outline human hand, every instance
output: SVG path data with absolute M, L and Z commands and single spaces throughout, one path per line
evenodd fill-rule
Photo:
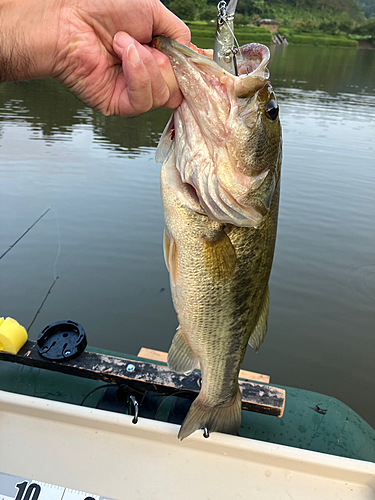
M 169 61 L 165 55 L 148 45 L 154 36 L 164 34 L 184 44 L 190 43 L 189 29 L 157 0 L 50 0 L 46 2 L 18 0 L 0 0 L 0 5 L 5 2 L 2 28 L 12 26 L 11 34 L 17 28 L 11 57 L 3 59 L 8 61 L 8 78 L 4 78 L 4 71 L 0 72 L 0 77 L 3 81 L 53 76 L 87 104 L 107 115 L 133 116 L 159 106 L 174 108 L 180 103 L 182 98 Z M 15 43 L 19 50 L 14 50 Z

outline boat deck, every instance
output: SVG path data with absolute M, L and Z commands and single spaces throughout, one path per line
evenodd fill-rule
M 281 418 L 243 410 L 240 436 L 266 442 L 343 457 L 375 462 L 375 430 L 356 413 L 343 403 L 332 397 L 300 389 L 272 385 L 286 391 L 286 395 L 284 412 Z M 103 393 L 108 388 L 103 386 L 103 382 L 38 368 L 0 361 L 0 390 L 56 401 L 79 405 L 109 409 L 103 400 Z M 175 401 L 180 398 L 168 396 L 160 396 L 153 418 L 159 421 L 179 423 L 182 418 L 175 415 Z M 97 349 L 87 349 L 91 352 L 140 361 L 150 361 L 146 359 Z M 111 405 L 111 409 L 123 413 L 129 411 L 122 406 Z M 151 361 L 157 365 L 163 365 L 163 362 Z

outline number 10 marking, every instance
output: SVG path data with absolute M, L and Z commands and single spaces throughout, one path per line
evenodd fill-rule
M 18 490 L 14 500 L 38 500 L 41 494 L 42 488 L 39 484 L 35 483 L 30 483 L 26 479 L 24 481 L 16 484 L 15 486 Z M 76 494 L 77 498 L 81 498 L 84 500 L 95 500 L 95 498 L 91 496 L 85 496 L 88 494 L 82 492 L 70 490 L 70 492 Z M 62 493 L 61 499 L 62 499 L 66 490 L 65 488 L 61 487 L 61 495 Z M 69 496 L 70 499 L 74 497 Z M 50 485 L 44 485 L 48 487 Z M 1 493 L 0 498 L 1 500 Z
M 24 482 L 16 484 L 16 486 L 19 490 L 15 498 L 15 500 L 38 500 L 41 491 L 41 487 L 37 484 L 33 483 L 29 485 L 27 481 L 24 481 Z

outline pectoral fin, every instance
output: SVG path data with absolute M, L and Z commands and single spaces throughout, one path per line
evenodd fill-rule
M 155 159 L 157 163 L 163 163 L 167 157 L 169 153 L 170 149 L 172 145 L 174 133 L 174 125 L 173 114 L 172 114 L 164 130 L 160 139 L 159 144 L 156 150 Z
M 192 371 L 197 366 L 198 360 L 194 355 L 180 326 L 179 326 L 174 337 L 170 348 L 168 354 L 168 367 L 178 373 L 188 373 Z
M 215 239 L 204 239 L 204 260 L 205 268 L 211 277 L 220 279 L 224 279 L 232 275 L 236 262 L 236 253 L 229 237 L 224 231 L 220 231 L 220 232 Z
M 260 313 L 257 324 L 255 328 L 251 334 L 248 342 L 251 347 L 257 352 L 265 337 L 267 332 L 267 323 L 269 311 L 269 290 L 267 286 L 262 305 Z
M 177 277 L 177 269 L 176 248 L 176 244 L 174 239 L 168 236 L 166 230 L 164 230 L 163 243 L 164 258 L 165 260 L 166 266 L 169 272 L 172 285 L 176 287 Z

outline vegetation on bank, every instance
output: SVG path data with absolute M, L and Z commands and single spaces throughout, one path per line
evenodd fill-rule
M 236 37 L 240 45 L 247 43 L 256 42 L 268 45 L 272 43 L 272 33 L 266 28 L 251 26 L 237 26 L 235 32 Z M 216 23 L 210 23 L 199 21 L 185 21 L 191 31 L 193 40 L 194 42 L 194 38 L 205 38 L 214 39 L 216 28 Z
M 358 47 L 358 41 L 339 34 L 335 35 L 331 35 L 320 32 L 302 33 L 295 32 L 293 29 L 283 28 L 279 29 L 279 33 L 287 38 L 289 44 L 305 44 L 317 46 L 329 46 L 352 47 Z
M 357 40 L 349 39 L 345 36 L 340 35 L 330 36 L 323 33 L 296 33 L 292 29 L 280 28 L 278 32 L 282 35 L 285 36 L 290 44 L 304 44 L 322 46 L 358 47 Z M 267 28 L 263 28 L 251 26 L 237 27 L 236 32 L 236 37 L 240 45 L 247 43 L 256 42 L 264 44 L 269 46 L 272 42 L 272 34 Z M 192 40 L 208 39 L 213 40 L 215 33 L 216 25 L 213 23 L 204 23 L 200 21 L 186 21 L 192 33 Z
M 263 18 L 274 19 L 280 23 L 278 32 L 287 37 L 289 43 L 296 44 L 331 45 L 353 47 L 357 46 L 357 40 L 366 40 L 375 45 L 375 0 L 239 0 L 235 17 L 236 35 L 240 40 L 245 38 L 248 43 L 256 36 L 259 43 L 271 43 L 271 35 L 268 29 L 255 27 L 257 21 Z M 163 0 L 167 7 L 188 23 L 194 37 L 201 37 L 213 38 L 215 29 L 215 21 L 217 14 L 217 0 Z

